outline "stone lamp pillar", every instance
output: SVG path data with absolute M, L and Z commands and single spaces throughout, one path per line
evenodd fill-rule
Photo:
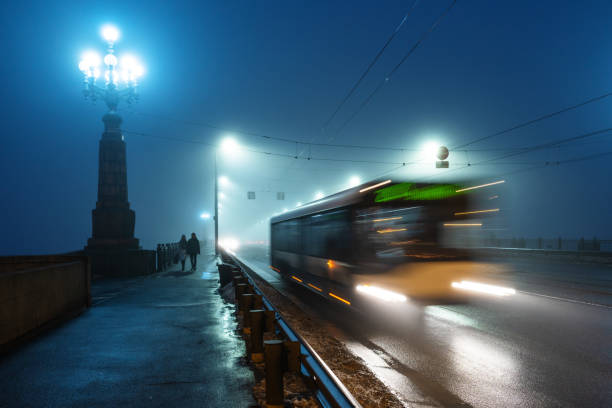
M 135 218 L 135 212 L 130 209 L 128 199 L 126 151 L 126 145 L 120 130 L 121 118 L 116 112 L 110 110 L 103 118 L 105 130 L 100 141 L 99 152 L 98 199 L 95 208 L 92 212 L 92 236 L 88 241 L 87 249 L 139 249 L 139 240 L 134 238 Z
M 91 259 L 91 272 L 95 275 L 123 276 L 148 274 L 155 272 L 155 251 L 140 250 L 138 239 L 134 238 L 135 214 L 130 208 L 128 200 L 126 153 L 126 145 L 120 130 L 121 118 L 116 112 L 118 104 L 123 100 L 129 104 L 137 101 L 138 95 L 136 91 L 139 77 L 143 75 L 144 69 L 134 57 L 124 56 L 120 62 L 115 54 L 115 43 L 119 37 L 119 30 L 113 26 L 105 26 L 102 30 L 103 37 L 107 44 L 106 55 L 102 59 L 93 51 L 86 52 L 79 64 L 79 69 L 84 75 L 84 96 L 94 101 L 103 100 L 110 111 L 103 118 L 105 128 L 99 146 L 98 197 L 96 207 L 92 212 L 92 236 L 88 241 L 84 251 Z M 101 61 L 104 65 L 103 72 L 100 68 Z
M 128 199 L 126 150 L 126 144 L 120 131 L 121 117 L 112 109 L 103 118 L 105 129 L 99 144 L 99 159 L 98 196 L 96 208 L 92 210 L 92 236 L 88 241 L 85 252 L 91 259 L 92 274 L 108 276 L 133 276 L 153 273 L 156 269 L 155 251 L 144 250 L 140 249 L 139 240 L 134 237 L 135 219 L 135 212 L 131 210 Z

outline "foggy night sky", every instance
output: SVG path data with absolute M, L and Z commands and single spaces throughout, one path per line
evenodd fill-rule
M 375 97 L 340 133 L 336 131 L 448 5 L 451 0 L 421 0 L 384 54 L 326 130 L 323 125 L 411 7 L 412 1 L 358 2 L 231 1 L 203 2 L 5 2 L 2 6 L 2 135 L 0 143 L 0 254 L 53 253 L 82 249 L 91 233 L 91 213 L 97 198 L 98 147 L 105 105 L 84 100 L 78 63 L 84 50 L 94 49 L 103 55 L 105 45 L 98 34 L 103 23 L 113 23 L 122 31 L 116 50 L 138 55 L 147 69 L 140 86 L 140 103 L 120 106 L 124 130 L 217 145 L 224 132 L 210 127 L 189 125 L 183 121 L 210 123 L 225 129 L 317 142 L 420 148 L 430 138 L 451 147 L 612 91 L 612 4 L 608 1 L 528 1 L 506 2 L 460 0 Z M 503 163 L 449 172 L 448 178 L 507 179 L 510 228 L 506 235 L 612 238 L 610 156 L 508 175 L 504 174 L 549 161 L 570 159 L 612 150 L 612 132 L 570 144 L 505 159 Z M 213 148 L 205 145 L 127 134 L 129 200 L 136 213 L 136 236 L 147 249 L 194 231 L 203 237 L 211 226 L 198 218 L 202 211 L 213 212 Z M 220 171 L 234 182 L 221 214 L 221 233 L 237 235 L 247 230 L 265 231 L 266 224 L 253 225 L 277 211 L 311 200 L 318 189 L 328 194 L 341 190 L 352 174 L 367 180 L 392 169 L 395 165 L 296 160 L 242 151 L 231 160 L 220 158 Z M 470 149 L 527 147 L 612 126 L 612 96 L 598 102 L 466 148 Z M 355 158 L 392 162 L 412 161 L 412 153 L 314 148 L 309 153 L 320 158 Z M 236 133 L 238 142 L 252 150 L 295 154 L 297 146 Z M 496 157 L 500 152 L 451 152 L 451 166 Z M 403 168 L 389 176 L 444 174 L 430 164 Z M 274 202 L 275 191 L 286 191 L 286 202 Z M 257 191 L 257 201 L 247 202 L 246 191 Z

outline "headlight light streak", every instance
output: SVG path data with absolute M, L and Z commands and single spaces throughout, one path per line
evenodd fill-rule
M 452 282 L 451 285 L 452 287 L 457 289 L 477 292 L 489 294 L 499 296 L 507 296 L 516 294 L 516 289 L 492 285 L 469 281 L 462 281 L 460 282 Z
M 505 180 L 500 180 L 502 181 L 498 181 L 480 185 L 476 186 L 469 187 L 457 190 L 456 189 L 456 193 L 467 191 L 480 188 L 486 187 L 488 186 L 500 184 L 505 182 Z
M 377 298 L 384 301 L 391 302 L 407 302 L 407 297 L 401 294 L 377 287 L 368 285 L 357 285 L 357 291 Z

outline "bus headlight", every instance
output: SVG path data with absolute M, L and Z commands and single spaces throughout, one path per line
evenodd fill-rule
M 460 282 L 452 282 L 451 285 L 452 287 L 457 289 L 476 292 L 489 294 L 499 296 L 507 296 L 516 294 L 516 289 L 492 285 L 469 281 L 462 281 Z
M 401 294 L 377 287 L 368 285 L 357 285 L 357 291 L 377 298 L 384 301 L 391 302 L 407 302 L 407 297 Z

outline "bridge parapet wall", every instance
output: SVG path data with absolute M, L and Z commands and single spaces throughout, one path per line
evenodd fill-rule
M 70 256 L 52 255 L 50 256 L 22 256 L 0 257 L 0 354 L 4 353 L 17 344 L 62 321 L 78 314 L 91 304 L 91 277 L 89 259 L 84 256 Z

